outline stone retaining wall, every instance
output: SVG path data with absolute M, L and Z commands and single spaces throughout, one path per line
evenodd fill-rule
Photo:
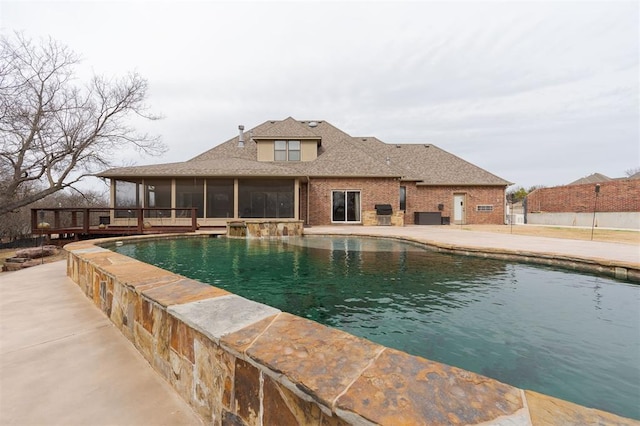
M 67 270 L 69 276 L 135 346 L 147 360 L 201 416 L 208 425 L 312 425 L 379 424 L 388 425 L 411 424 L 449 425 L 490 423 L 506 425 L 555 424 L 640 424 L 633 421 L 529 391 L 524 391 L 480 375 L 397 351 L 244 298 L 121 255 L 95 245 L 104 241 L 69 243 Z

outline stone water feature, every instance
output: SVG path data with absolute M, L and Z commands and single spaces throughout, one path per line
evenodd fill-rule
M 281 220 L 275 219 L 271 220 L 259 219 L 250 219 L 246 220 L 229 221 L 227 224 L 227 236 L 231 238 L 278 238 L 290 236 L 303 236 L 303 221 L 299 220 Z

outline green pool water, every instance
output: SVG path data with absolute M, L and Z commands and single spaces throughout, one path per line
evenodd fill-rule
M 486 375 L 521 388 L 532 390 L 640 420 L 640 286 L 607 278 L 526 264 L 442 254 L 421 246 L 388 239 L 337 237 L 300 237 L 281 241 L 205 238 L 158 240 L 112 247 L 117 252 L 224 289 L 239 295 L 409 353 Z

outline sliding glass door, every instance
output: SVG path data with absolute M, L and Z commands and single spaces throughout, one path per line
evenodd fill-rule
M 349 222 L 358 223 L 361 221 L 360 198 L 360 191 L 350 191 L 346 190 L 344 191 L 336 190 L 332 192 L 332 222 Z

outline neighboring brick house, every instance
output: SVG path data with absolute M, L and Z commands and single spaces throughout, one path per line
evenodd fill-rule
M 629 178 L 621 178 L 615 179 L 596 173 L 563 186 L 536 189 L 526 197 L 526 211 L 527 223 L 538 224 L 580 226 L 593 226 L 640 229 L 640 175 L 635 175 Z M 599 186 L 596 194 L 596 185 Z
M 373 137 L 353 137 L 324 121 L 298 121 L 290 117 L 281 121 L 268 121 L 245 132 L 242 125 L 237 136 L 185 162 L 109 169 L 98 175 L 111 180 L 111 206 L 120 209 L 136 207 L 179 208 L 198 207 L 199 226 L 223 226 L 230 220 L 246 218 L 271 218 L 301 220 L 307 225 L 352 224 L 378 224 L 375 205 L 390 204 L 394 213 L 391 220 L 393 225 L 414 224 L 415 212 L 446 218 L 452 223 L 485 224 L 503 224 L 505 219 L 505 190 L 510 183 L 431 144 L 386 144 Z M 180 222 L 174 211 L 165 221 Z

